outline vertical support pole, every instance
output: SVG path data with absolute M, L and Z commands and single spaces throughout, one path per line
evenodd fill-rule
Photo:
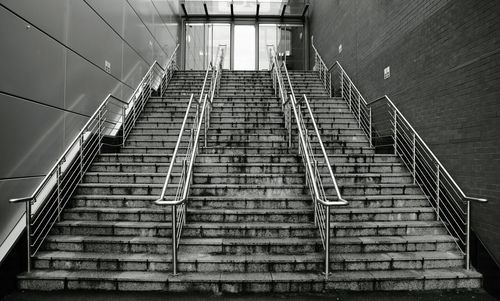
M 173 205 L 172 208 L 172 261 L 173 275 L 177 275 L 177 231 L 176 227 L 177 227 L 176 221 L 177 215 L 177 210 L 176 205 Z
M 394 147 L 394 154 L 397 155 L 397 122 L 397 113 L 396 109 L 393 110 L 394 116 L 394 127 L 393 131 Z
M 467 205 L 466 230 L 466 269 L 469 270 L 470 270 L 470 225 L 470 214 L 471 212 L 470 201 L 466 199 Z
M 369 135 L 370 147 L 373 147 L 372 136 L 373 135 L 372 132 L 372 109 L 373 108 L 369 107 Z
M 436 204 L 437 220 L 440 220 L 440 165 L 437 163 L 435 163 L 436 167 L 437 167 L 436 176 Z
M 358 126 L 361 127 L 361 117 L 362 119 L 361 112 L 361 96 L 362 95 L 358 94 L 358 103 L 357 107 L 358 115 Z
M 413 142 L 412 149 L 412 159 L 413 177 L 413 184 L 417 183 L 416 182 L 416 135 L 414 132 L 412 135 L 412 144 Z
M 349 80 L 349 108 L 352 113 L 352 84 Z
M 102 130 L 102 123 L 103 125 L 102 118 L 102 109 L 100 109 L 98 113 L 98 153 L 101 154 L 101 146 L 102 136 L 101 138 Z
M 26 207 L 26 227 L 27 247 L 27 272 L 29 273 L 31 270 L 31 202 L 34 200 L 30 200 L 26 202 L 25 201 Z
M 204 124 L 204 145 L 206 149 L 207 146 L 207 115 L 208 111 L 206 110 L 205 109 Z
M 288 135 L 289 149 L 293 148 L 292 147 L 292 123 L 291 110 L 290 103 L 288 103 Z
M 126 127 L 125 118 L 126 106 L 125 104 L 122 108 L 122 146 L 125 146 L 126 134 Z
M 60 221 L 61 209 L 61 166 L 59 163 L 56 170 L 57 186 L 57 217 L 58 221 Z
M 325 279 L 328 279 L 329 273 L 329 263 L 330 243 L 330 207 L 326 205 L 325 229 Z
M 315 225 L 318 225 L 318 218 L 317 216 L 318 208 L 317 208 L 319 205 L 316 199 L 314 201 L 314 210 L 315 214 L 314 215 L 314 219 Z M 315 158 L 314 163 L 314 175 L 318 174 L 317 173 L 318 167 L 318 162 Z
M 332 82 L 331 78 L 332 78 L 331 74 L 329 72 L 328 76 L 329 86 L 329 96 L 332 97 L 333 97 Z
M 340 71 L 340 84 L 341 96 L 343 100 L 344 98 L 344 90 L 343 77 L 343 73 L 344 72 Z
M 80 164 L 80 181 L 82 181 L 83 177 L 83 155 L 84 147 L 83 145 L 84 141 L 83 137 L 83 133 L 82 133 L 79 138 L 80 146 L 79 162 Z

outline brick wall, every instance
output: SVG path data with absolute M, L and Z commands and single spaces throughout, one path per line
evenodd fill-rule
M 381 0 L 313 0 L 310 12 L 310 31 L 314 38 L 315 45 L 329 67 L 338 59 L 368 101 L 385 94 L 389 95 L 407 118 L 414 126 L 463 189 L 469 195 L 488 198 L 490 203 L 472 206 L 473 227 L 489 250 L 500 263 L 500 0 L 421 0 L 403 1 Z M 392 76 L 384 81 L 383 68 L 390 66 Z M 338 49 L 340 43 L 343 49 L 340 55 Z

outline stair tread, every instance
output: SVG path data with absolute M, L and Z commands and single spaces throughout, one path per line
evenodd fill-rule
M 217 254 L 189 253 L 185 252 L 178 255 L 178 262 L 256 262 L 298 262 L 323 261 L 324 253 L 294 254 L 287 255 L 281 254 L 266 254 L 266 257 L 259 254 L 233 254 L 229 255 L 221 254 Z M 117 253 L 109 252 L 105 253 L 89 252 L 65 251 L 39 251 L 36 256 L 37 259 L 77 260 L 92 260 L 96 261 L 105 260 L 128 261 L 169 262 L 172 257 L 168 254 L 135 253 L 129 254 Z M 373 261 L 403 260 L 440 259 L 463 259 L 463 255 L 455 251 L 416 251 L 414 252 L 359 253 L 333 254 L 330 256 L 331 260 L 336 261 L 356 262 Z
M 222 281 L 235 282 L 300 282 L 304 281 L 311 282 L 330 282 L 351 280 L 402 279 L 450 279 L 481 278 L 481 274 L 472 270 L 468 271 L 460 268 L 440 269 L 381 271 L 343 271 L 332 273 L 326 281 L 323 274 L 317 273 L 262 272 L 248 273 L 209 272 L 205 273 L 181 273 L 175 276 L 170 273 L 164 272 L 128 271 L 121 272 L 111 271 L 88 271 L 82 270 L 78 271 L 60 270 L 34 270 L 30 272 L 26 272 L 18 276 L 21 279 L 57 279 L 61 280 L 72 279 L 110 279 L 118 281 L 159 282 L 167 283 L 176 282 L 208 282 L 217 283 Z

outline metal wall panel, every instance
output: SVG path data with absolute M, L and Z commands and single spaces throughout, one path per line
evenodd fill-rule
M 139 83 L 142 79 L 143 76 L 149 67 L 149 64 L 145 63 L 143 59 L 135 52 L 126 45 L 124 45 L 123 50 L 123 68 L 122 81 L 126 83 L 131 87 L 135 88 Z
M 66 101 L 66 109 L 72 111 L 88 115 L 92 115 L 109 92 L 114 95 L 121 90 L 121 82 L 117 80 L 110 75 L 78 56 L 70 52 L 67 56 Z
M 148 31 L 135 12 L 130 5 L 124 5 L 124 37 L 135 50 L 150 64 L 154 61 L 153 58 L 152 51 L 149 44 L 152 38 Z
M 14 97 L 3 94 L 0 94 L 0 102 L 1 106 L 0 115 L 0 132 L 2 140 L 2 146 L 0 149 L 0 178 L 6 178 L 21 177 L 45 174 L 57 159 L 62 150 L 64 111 L 27 101 Z
M 127 5 L 125 1 L 121 0 L 108 0 L 104 1 L 100 0 L 85 0 L 101 17 L 105 19 L 108 24 L 117 32 L 123 37 L 123 6 Z
M 71 1 L 69 11 L 68 36 L 68 46 L 95 64 L 103 69 L 105 68 L 105 61 L 111 62 L 111 72 L 116 78 L 120 78 L 121 74 L 121 48 L 122 40 L 109 26 L 82 1 Z
M 26 28 L 26 23 L 5 9 L 0 7 L 0 64 L 1 68 L 0 77 L 0 91 L 24 97 L 57 106 L 63 106 L 64 98 L 64 47 L 34 28 Z
M 65 22 L 67 14 L 68 4 L 68 0 L 45 0 L 41 1 L 23 0 L 2 0 L 1 3 L 41 29 L 61 42 L 65 42 Z
M 156 7 L 149 1 L 133 1 L 135 12 L 127 1 L 117 0 L 48 0 L 40 1 L 18 0 L 1 0 L 0 5 L 0 85 L 0 191 L 0 242 L 1 244 L 23 212 L 23 206 L 9 204 L 6 200 L 13 197 L 21 197 L 31 194 L 42 178 L 30 178 L 31 176 L 45 174 L 79 131 L 88 118 L 79 114 L 91 115 L 107 94 L 110 93 L 127 100 L 153 61 L 158 60 L 163 63 L 170 54 L 160 47 L 167 47 L 170 52 L 177 39 L 177 32 L 168 28 L 178 28 L 179 16 L 175 16 L 170 1 L 155 1 Z M 105 59 L 111 63 L 111 75 L 103 71 Z M 154 39 L 144 23 L 148 25 L 158 41 Z M 169 25 L 157 23 L 168 19 Z M 13 97 L 6 94 L 18 95 L 22 98 Z M 136 14 L 143 15 L 144 22 Z M 45 107 L 38 102 L 49 104 Z

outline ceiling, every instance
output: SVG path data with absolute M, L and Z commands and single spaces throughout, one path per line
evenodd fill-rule
M 181 10 L 181 14 L 185 17 L 270 17 L 301 17 L 305 15 L 309 6 L 309 0 L 180 0 Z

